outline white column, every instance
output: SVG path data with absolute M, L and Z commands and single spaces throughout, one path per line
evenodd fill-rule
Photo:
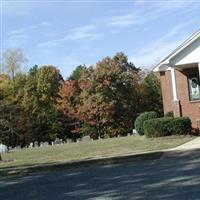
M 199 81 L 200 79 L 200 63 L 198 63 L 198 67 L 199 75 Z
M 174 67 L 171 67 L 171 75 L 172 83 L 173 97 L 173 101 L 177 101 L 178 100 L 177 95 L 176 79 L 175 68 Z

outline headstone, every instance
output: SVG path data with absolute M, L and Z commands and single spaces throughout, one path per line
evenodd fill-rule
M 46 147 L 50 145 L 49 144 L 48 142 L 44 142 L 43 145 L 44 146 Z
M 137 129 L 133 129 L 132 133 L 134 134 L 132 135 L 138 135 L 137 131 L 135 130 Z
M 32 141 L 29 145 L 29 148 L 33 148 L 33 143 Z
M 37 147 L 40 145 L 38 145 L 38 141 L 35 141 L 34 143 L 36 148 Z
M 21 148 L 21 146 L 17 145 L 19 146 L 14 147 L 15 150 L 20 150 Z
M 90 141 L 91 140 L 90 136 L 84 136 L 82 139 L 82 141 Z
M 56 138 L 54 142 L 54 144 L 63 144 L 63 139 Z
M 5 145 L 4 144 L 0 144 L 0 153 L 7 153 L 8 151 L 8 147 Z
M 70 139 L 67 139 L 67 143 L 72 143 L 72 139 L 68 138 Z

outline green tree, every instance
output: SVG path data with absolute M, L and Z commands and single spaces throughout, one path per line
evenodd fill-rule
M 141 94 L 142 98 L 142 103 L 141 105 L 142 111 L 154 111 L 160 114 L 161 115 L 163 115 L 163 107 L 161 89 L 160 80 L 157 76 L 157 75 L 152 72 L 151 72 L 147 74 L 142 83 L 142 90 Z
M 57 99 L 60 82 L 62 80 L 59 71 L 53 66 L 44 66 L 39 68 L 36 66 L 29 70 L 28 78 L 27 83 L 25 87 L 25 93 L 23 99 L 23 104 L 24 110 L 28 113 L 31 126 L 32 134 L 32 141 L 38 141 L 39 143 L 42 141 L 49 141 L 49 143 L 55 139 L 60 129 L 59 123 L 57 118 L 58 112 L 56 99 Z
M 72 80 L 77 81 L 80 79 L 82 73 L 87 70 L 87 67 L 84 65 L 80 65 L 76 67 L 76 68 L 69 77 L 68 80 Z
M 16 96 L 13 96 L 13 82 L 8 75 L 2 74 L 0 76 L 0 142 L 12 147 L 16 146 L 19 142 L 18 127 L 18 121 L 20 113 L 20 108 L 17 102 L 18 102 Z

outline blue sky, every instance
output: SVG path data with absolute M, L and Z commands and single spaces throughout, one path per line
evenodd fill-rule
M 69 75 L 77 65 L 81 64 L 92 65 L 106 56 L 112 56 L 117 52 L 121 51 L 125 53 L 132 62 L 138 67 L 149 68 L 169 53 L 188 37 L 195 32 L 200 29 L 200 1 L 144 1 L 140 0 L 136 1 L 91 1 L 75 1 L 50 1 L 41 1 L 37 0 L 33 1 L 9 1 L 1 1 L 2 9 L 1 15 L 2 19 L 1 30 L 2 39 L 1 43 L 3 50 L 10 49 L 21 48 L 28 59 L 27 67 L 31 67 L 35 64 L 42 65 L 52 64 L 58 67 L 65 78 Z

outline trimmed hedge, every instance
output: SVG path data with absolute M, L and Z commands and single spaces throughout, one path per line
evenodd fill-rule
M 174 119 L 170 121 L 169 127 L 169 131 L 174 135 L 178 135 L 187 134 L 191 133 L 192 129 L 191 124 L 191 120 L 187 117 L 177 117 L 179 118 L 174 118 Z
M 158 116 L 158 114 L 156 112 L 152 111 L 150 112 L 145 112 L 141 114 L 136 118 L 135 123 L 135 128 L 138 134 L 140 135 L 144 135 L 144 129 L 143 125 L 145 121 L 150 119 L 157 118 Z
M 170 121 L 174 118 L 166 117 L 162 117 L 164 118 L 158 118 L 145 121 L 144 126 L 144 132 L 147 138 L 148 137 L 159 137 L 166 136 L 170 135 L 169 126 Z
M 159 118 L 148 120 L 144 122 L 144 132 L 147 137 L 159 137 L 173 135 L 178 135 L 187 134 L 191 132 L 191 121 L 189 118 L 185 117 L 174 118 L 170 117 L 162 117 L 164 118 Z

